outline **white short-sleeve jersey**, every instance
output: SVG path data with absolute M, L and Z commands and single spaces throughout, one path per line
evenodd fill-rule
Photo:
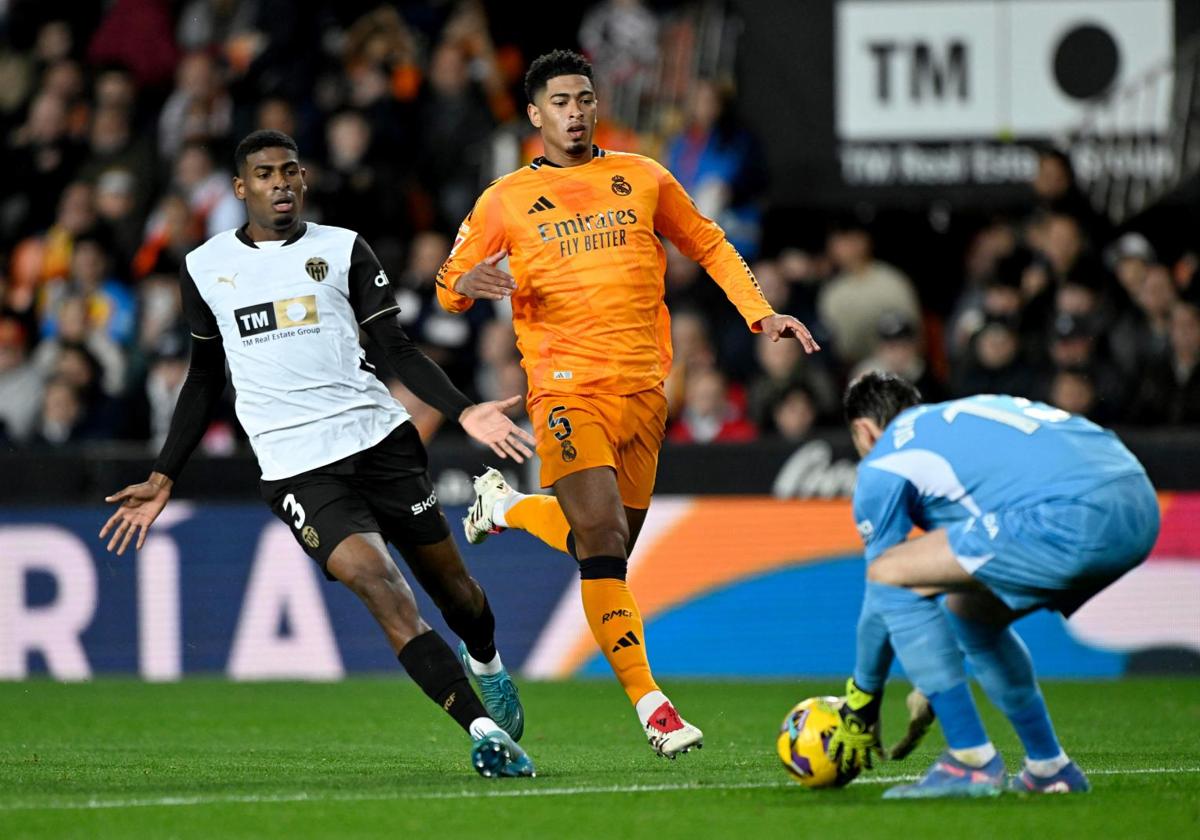
M 241 229 L 222 232 L 187 255 L 181 281 L 184 310 L 195 341 L 222 340 L 236 393 L 236 413 L 251 442 L 265 480 L 288 478 L 374 446 L 410 417 L 405 408 L 394 399 L 367 363 L 359 338 L 359 325 L 398 310 L 389 280 L 369 246 L 352 230 L 307 222 L 299 233 L 284 243 L 253 243 Z

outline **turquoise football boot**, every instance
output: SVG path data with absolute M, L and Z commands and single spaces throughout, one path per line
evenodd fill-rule
M 476 675 L 470 667 L 469 655 L 465 643 L 460 642 L 458 652 L 465 671 L 477 685 L 485 707 L 490 717 L 515 741 L 519 741 L 523 735 L 524 723 L 524 713 L 517 689 L 512 679 L 505 669 L 494 675 Z
M 500 729 L 487 734 L 473 743 L 471 757 L 472 765 L 480 775 L 486 778 L 517 777 L 536 777 L 536 771 L 532 760 L 513 740 L 507 733 Z

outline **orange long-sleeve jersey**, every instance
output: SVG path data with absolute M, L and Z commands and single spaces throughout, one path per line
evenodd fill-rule
M 489 256 L 506 249 L 517 287 L 512 296 L 513 323 L 531 391 L 621 395 L 637 393 L 661 385 L 671 364 L 670 320 L 664 301 L 665 252 L 656 232 L 673 242 L 683 253 L 700 263 L 721 287 L 754 332 L 762 318 L 774 314 L 747 265 L 715 223 L 700 213 L 678 181 L 660 164 L 644 156 L 598 150 L 588 164 L 560 168 L 541 159 L 490 184 L 460 228 L 452 251 L 436 278 L 440 305 L 451 312 L 464 312 L 474 301 L 454 290 L 459 277 Z

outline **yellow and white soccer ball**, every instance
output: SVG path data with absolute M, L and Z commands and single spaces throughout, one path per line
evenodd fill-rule
M 829 738 L 839 721 L 838 709 L 843 701 L 840 697 L 824 696 L 805 699 L 796 705 L 783 721 L 777 741 L 777 753 L 792 777 L 802 785 L 809 788 L 840 787 L 850 782 L 858 775 L 860 768 L 854 768 L 850 773 L 842 773 L 828 755 Z

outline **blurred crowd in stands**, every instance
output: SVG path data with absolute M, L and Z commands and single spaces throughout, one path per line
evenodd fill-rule
M 372 243 L 396 285 L 406 328 L 463 389 L 483 400 L 526 391 L 505 307 L 480 302 L 464 318 L 443 313 L 433 297 L 433 279 L 458 225 L 485 184 L 541 151 L 525 120 L 521 78 L 531 56 L 499 36 L 483 2 L 410 3 L 349 0 L 295 4 L 274 0 L 118 0 L 105 4 L 13 1 L 0 10 L 0 114 L 7 184 L 0 196 L 0 439 L 5 447 L 57 447 L 77 441 L 162 441 L 188 365 L 189 336 L 180 314 L 177 275 L 184 255 L 213 234 L 245 221 L 231 186 L 231 151 L 239 138 L 255 128 L 276 128 L 297 137 L 308 172 L 307 218 L 356 229 Z M 1151 232 L 1114 231 L 1091 208 L 1075 183 L 1068 157 L 1045 149 L 1025 209 L 978 225 L 949 285 L 908 277 L 875 248 L 876 224 L 864 213 L 829 218 L 820 248 L 779 242 L 763 250 L 762 225 L 768 176 L 755 137 L 738 123 L 728 84 L 690 78 L 685 105 L 658 122 L 653 135 L 619 123 L 615 114 L 646 105 L 630 101 L 671 43 L 671 21 L 635 0 L 605 0 L 583 13 L 577 42 L 593 59 L 606 114 L 596 141 L 604 147 L 651 153 L 665 163 L 747 258 L 771 304 L 806 321 L 826 351 L 806 358 L 796 344 L 753 337 L 701 268 L 668 245 L 665 298 L 672 311 L 675 366 L 668 382 L 671 441 L 736 442 L 774 435 L 801 442 L 818 426 L 838 424 L 840 388 L 859 371 L 880 367 L 910 378 L 930 400 L 984 392 L 1022 394 L 1110 424 L 1200 424 L 1200 289 L 1196 253 L 1159 255 Z M 210 454 L 232 451 L 241 435 L 228 402 L 202 444 Z M 391 380 L 427 437 L 441 419 Z M 956 296 L 956 304 L 930 307 L 930 294 Z

